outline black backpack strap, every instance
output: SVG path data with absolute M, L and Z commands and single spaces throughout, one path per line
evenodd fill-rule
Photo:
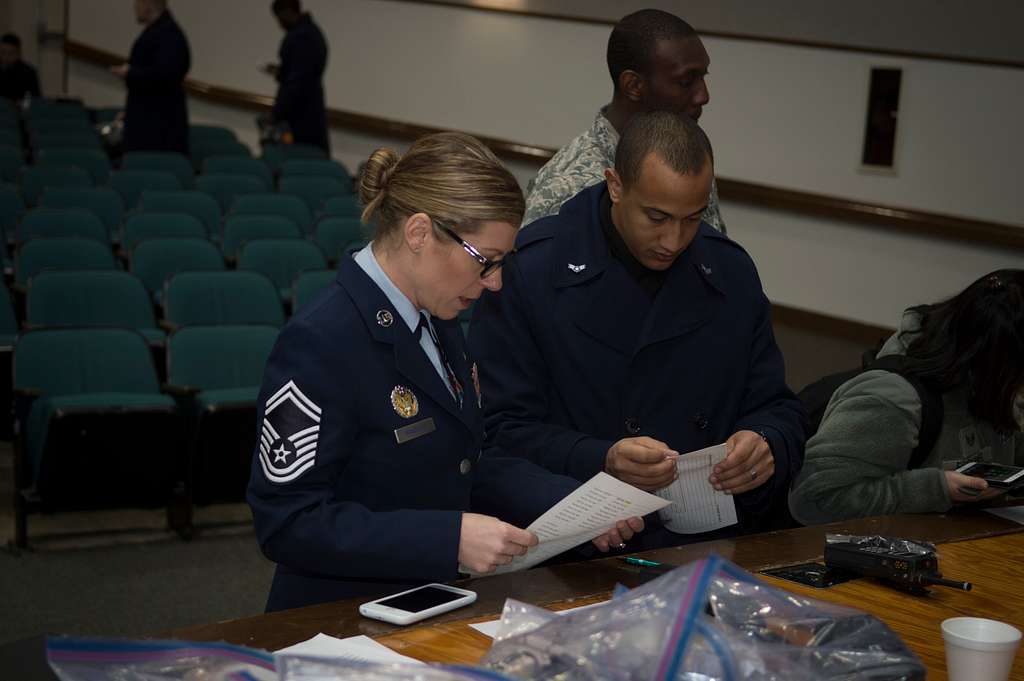
M 935 446 L 941 433 L 944 417 L 944 407 L 941 393 L 929 387 L 917 377 L 906 371 L 903 355 L 888 355 L 876 359 L 866 370 L 885 370 L 900 375 L 916 390 L 922 406 L 921 424 L 919 430 L 918 445 L 912 452 L 907 465 L 907 470 L 919 468 Z

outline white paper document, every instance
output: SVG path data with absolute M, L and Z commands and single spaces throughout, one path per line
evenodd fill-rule
M 712 531 L 738 523 L 733 497 L 715 489 L 708 480 L 714 467 L 727 456 L 725 443 L 681 455 L 677 460 L 678 477 L 672 484 L 656 493 L 659 497 L 671 501 L 671 505 L 660 510 L 660 516 L 666 528 L 676 533 L 693 534 Z
M 640 517 L 663 508 L 670 502 L 640 490 L 601 471 L 596 475 L 543 514 L 526 529 L 538 536 L 539 543 L 525 555 L 516 557 L 511 563 L 499 567 L 493 574 L 499 574 L 528 568 L 597 537 L 620 521 L 634 516 Z M 463 572 L 472 572 L 462 567 Z
M 288 654 L 351 660 L 364 662 L 383 663 L 424 664 L 418 660 L 398 653 L 366 636 L 354 636 L 341 639 L 320 633 L 309 639 L 277 651 L 278 655 Z
M 1013 506 L 1009 507 L 984 509 L 989 513 L 1020 524 L 1024 525 L 1024 506 Z
M 501 620 L 497 619 L 484 622 L 474 623 L 468 625 L 488 637 L 494 638 L 500 627 Z M 604 604 L 608 601 L 602 601 L 597 603 L 580 606 L 559 611 L 555 614 L 562 615 Z

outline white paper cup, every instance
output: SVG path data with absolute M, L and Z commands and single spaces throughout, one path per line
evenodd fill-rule
M 949 681 L 1007 681 L 1021 637 L 1021 631 L 1012 626 L 995 620 L 971 617 L 957 617 L 943 620 L 941 627 L 944 640 Z

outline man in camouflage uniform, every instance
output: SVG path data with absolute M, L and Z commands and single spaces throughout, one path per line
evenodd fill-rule
M 648 111 L 667 110 L 683 113 L 696 121 L 710 98 L 705 80 L 710 61 L 700 38 L 689 24 L 674 15 L 657 10 L 641 10 L 625 17 L 616 24 L 609 39 L 607 54 L 608 68 L 614 84 L 613 101 L 600 110 L 591 128 L 557 152 L 529 184 L 523 227 L 542 217 L 558 213 L 562 204 L 585 188 L 604 181 L 604 169 L 613 167 L 620 132 L 634 115 Z M 713 182 L 709 203 L 702 220 L 723 233 L 727 231 L 719 210 L 717 187 Z

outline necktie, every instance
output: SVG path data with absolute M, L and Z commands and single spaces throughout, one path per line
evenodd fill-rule
M 416 336 L 422 337 L 423 331 L 426 331 L 438 352 L 442 366 L 446 373 L 448 381 L 459 409 L 461 410 L 463 406 L 463 390 L 461 385 L 456 376 L 454 371 L 449 362 L 445 352 L 425 314 L 421 314 Z

